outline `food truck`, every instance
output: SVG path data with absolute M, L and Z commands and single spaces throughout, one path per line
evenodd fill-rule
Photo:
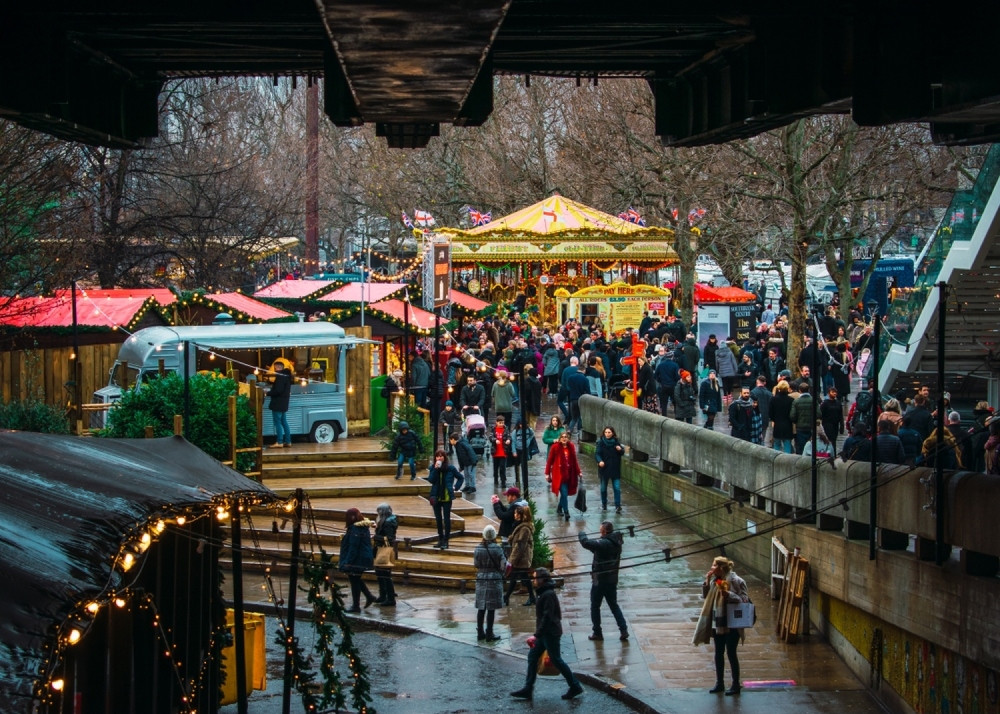
M 240 384 L 240 393 L 249 395 L 252 389 L 273 379 L 273 365 L 280 361 L 290 372 L 292 387 L 287 421 L 293 435 L 307 435 L 315 442 L 328 443 L 347 433 L 346 403 L 348 387 L 345 383 L 347 351 L 371 341 L 347 335 L 342 327 L 328 322 L 300 322 L 264 324 L 216 324 L 204 326 L 152 327 L 137 331 L 124 342 L 110 371 L 108 385 L 94 392 L 94 403 L 116 403 L 125 390 L 136 389 L 165 373 L 174 372 L 182 376 L 214 373 L 233 378 Z M 106 412 L 94 412 L 90 427 L 103 427 Z M 264 436 L 274 436 L 272 420 L 264 417 L 262 427 Z M 265 397 L 264 408 L 266 413 L 269 399 Z

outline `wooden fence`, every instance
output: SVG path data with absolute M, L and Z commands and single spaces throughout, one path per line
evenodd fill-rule
M 34 398 L 55 406 L 65 407 L 70 400 L 70 393 L 64 386 L 73 380 L 73 349 L 69 347 L 50 348 L 4 352 L 0 353 L 0 396 L 4 402 Z M 80 393 L 84 402 L 90 401 L 94 391 L 107 385 L 109 372 L 120 349 L 120 344 L 87 345 L 79 347 Z

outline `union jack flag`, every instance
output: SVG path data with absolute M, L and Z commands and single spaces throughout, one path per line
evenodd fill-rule
M 435 225 L 436 221 L 430 213 L 418 209 L 414 209 L 414 223 L 418 226 L 424 227 Z
M 470 206 L 468 208 L 470 220 L 473 226 L 479 226 L 488 224 L 492 219 L 491 212 L 482 213 Z
M 404 210 L 401 214 L 402 222 L 404 226 L 410 229 L 414 229 L 414 225 L 412 221 Z
M 688 214 L 688 222 L 690 226 L 693 226 L 703 218 L 706 213 L 706 210 L 701 208 L 691 209 Z
M 634 208 L 630 206 L 627 210 L 618 214 L 618 217 L 628 222 L 642 226 L 646 226 L 646 222 Z

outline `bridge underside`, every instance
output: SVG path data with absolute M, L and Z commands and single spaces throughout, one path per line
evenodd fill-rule
M 1000 138 L 1000 73 L 995 72 L 991 41 L 997 10 L 964 0 L 944 6 L 923 1 L 851 0 L 835 3 L 709 1 L 697 4 L 563 0 L 471 0 L 458 4 L 443 1 L 221 0 L 217 2 L 128 0 L 56 0 L 43 4 L 5 2 L 0 17 L 0 116 L 69 139 L 110 146 L 136 146 L 157 133 L 158 93 L 171 78 L 222 76 L 290 76 L 324 78 L 326 112 L 335 124 L 349 127 L 373 122 L 392 147 L 420 147 L 446 123 L 471 127 L 485 122 L 493 108 L 494 75 L 574 77 L 584 81 L 633 76 L 647 80 L 656 102 L 656 131 L 666 144 L 692 146 L 749 136 L 813 113 L 849 112 L 861 126 L 907 121 L 929 121 L 936 142 L 950 144 L 982 143 Z

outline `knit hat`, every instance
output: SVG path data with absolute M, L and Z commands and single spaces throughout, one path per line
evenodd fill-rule
M 520 497 L 521 493 L 517 487 L 510 487 L 505 490 L 505 495 L 517 497 Z
M 453 401 L 449 400 L 447 402 L 446 400 L 445 406 L 454 406 L 454 405 Z
M 484 540 L 490 542 L 495 541 L 497 534 L 495 527 L 492 525 L 487 525 L 483 530 L 482 534 Z

